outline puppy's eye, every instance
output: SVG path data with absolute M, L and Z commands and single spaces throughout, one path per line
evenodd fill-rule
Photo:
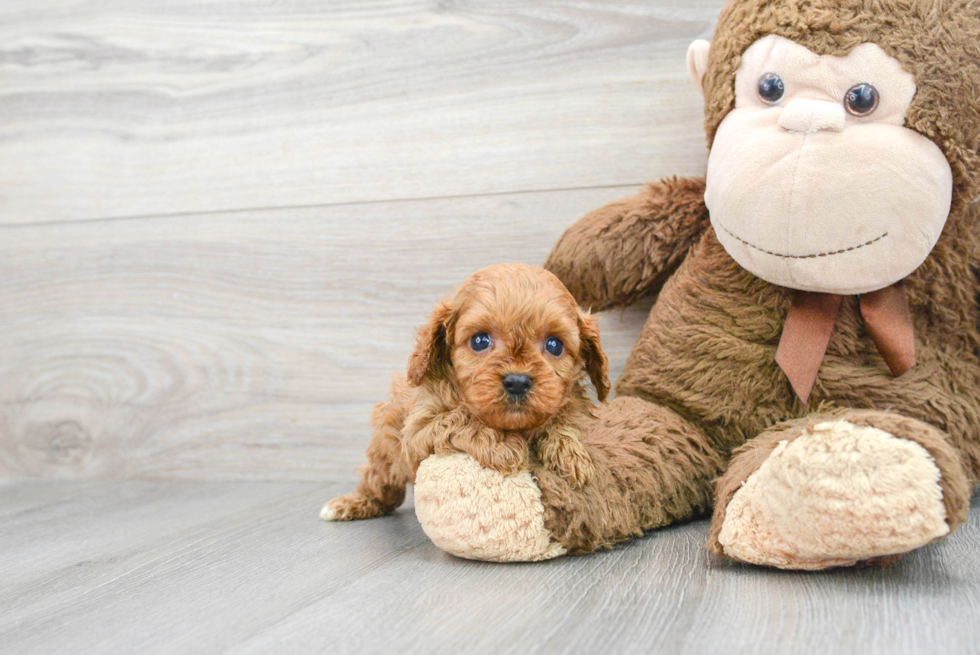
M 552 355 L 556 357 L 561 356 L 564 351 L 564 346 L 561 340 L 556 337 L 552 336 L 545 341 L 545 350 Z
M 492 340 L 489 334 L 485 333 L 477 333 L 472 336 L 470 340 L 470 347 L 475 352 L 482 352 L 489 348 L 492 344 Z
M 846 93 L 844 99 L 845 108 L 851 115 L 858 116 L 864 116 L 874 112 L 879 103 L 879 93 L 871 84 L 863 83 L 851 87 Z
M 758 95 L 763 102 L 770 105 L 778 104 L 783 98 L 785 91 L 785 86 L 783 81 L 777 74 L 769 72 L 765 74 L 760 78 L 758 86 Z

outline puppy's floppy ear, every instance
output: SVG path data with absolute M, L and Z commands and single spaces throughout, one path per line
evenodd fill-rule
M 448 300 L 443 300 L 433 311 L 426 325 L 418 330 L 416 346 L 409 359 L 407 374 L 409 384 L 414 387 L 421 385 L 427 373 L 436 366 L 448 366 L 450 362 L 450 356 L 449 333 L 453 317 L 452 307 Z
M 608 359 L 601 346 L 597 318 L 585 312 L 580 312 L 579 321 L 579 328 L 582 342 L 581 355 L 590 378 L 596 390 L 598 399 L 601 403 L 609 395 L 610 387 Z

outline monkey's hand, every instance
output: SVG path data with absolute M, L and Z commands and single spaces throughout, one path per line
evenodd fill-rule
M 561 476 L 568 480 L 574 485 L 581 487 L 585 485 L 594 477 L 595 468 L 591 457 L 579 439 L 579 431 L 573 428 L 568 427 L 547 433 L 538 440 L 536 449 L 539 457 L 545 466 L 554 470 Z

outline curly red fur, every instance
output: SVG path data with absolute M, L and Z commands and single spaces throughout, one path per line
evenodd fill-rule
M 335 519 L 364 519 L 392 513 L 404 500 L 406 484 L 413 483 L 418 466 L 426 457 L 462 452 L 473 456 L 482 466 L 510 475 L 530 466 L 532 448 L 538 460 L 574 486 L 585 485 L 594 475 L 593 461 L 579 439 L 586 423 L 593 422 L 593 406 L 583 381 L 588 374 L 601 400 L 609 392 L 608 363 L 601 347 L 596 319 L 581 311 L 573 297 L 553 274 L 532 266 L 503 263 L 479 271 L 466 280 L 452 299 L 441 302 L 418 334 L 417 345 L 409 360 L 407 376 L 394 376 L 389 401 L 376 406 L 371 421 L 374 431 L 357 491 L 326 503 L 325 516 Z M 533 383 L 526 396 L 516 400 L 505 392 L 501 381 L 506 374 L 528 375 Z M 470 338 L 479 332 L 490 335 L 492 346 L 478 353 L 470 347 Z M 543 345 L 550 336 L 562 341 L 565 350 L 557 356 L 546 351 Z

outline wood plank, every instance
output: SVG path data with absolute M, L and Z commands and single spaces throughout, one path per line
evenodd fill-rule
M 316 514 L 323 498 L 341 491 L 341 487 L 291 483 L 62 483 L 46 482 L 0 486 L 0 500 L 43 494 L 49 503 L 0 519 L 0 574 L 5 582 L 0 589 L 0 651 L 21 653 L 92 652 L 216 652 L 241 640 L 242 635 L 289 615 L 304 600 L 352 583 L 365 574 L 426 540 L 417 525 L 403 536 L 392 522 L 380 527 L 385 537 L 407 536 L 396 550 L 384 542 L 355 553 L 348 551 L 349 535 L 325 532 Z M 343 558 L 343 571 L 331 568 Z M 399 517 L 404 523 L 413 516 L 409 513 Z
M 0 641 L 5 652 L 22 654 L 71 652 L 213 653 L 326 652 L 480 652 L 513 653 L 589 652 L 710 654 L 751 653 L 930 654 L 972 652 L 980 639 L 980 564 L 980 497 L 974 498 L 970 520 L 947 540 L 915 552 L 891 568 L 848 569 L 817 574 L 780 572 L 716 561 L 705 552 L 705 520 L 661 530 L 610 552 L 527 565 L 507 565 L 467 562 L 442 553 L 426 539 L 409 508 L 389 518 L 349 524 L 324 524 L 315 517 L 320 502 L 344 487 L 304 483 L 90 482 L 47 481 L 0 483 Z
M 705 161 L 700 100 L 685 71 L 685 51 L 691 40 L 708 36 L 724 0 L 619 0 L 599 3 L 509 2 L 423 2 L 419 0 L 362 0 L 311 4 L 294 0 L 220 0 L 192 6 L 178 0 L 42 0 L 7 0 L 0 8 L 0 225 L 117 217 L 634 184 L 666 175 L 700 173 Z
M 520 194 L 441 200 L 0 228 L 0 476 L 127 478 L 350 480 L 367 447 L 369 407 L 385 398 L 392 371 L 404 370 L 416 327 L 424 322 L 435 303 L 474 270 L 501 261 L 541 263 L 563 230 L 585 212 L 635 190 L 627 188 Z M 602 318 L 603 339 L 618 376 L 650 304 Z

